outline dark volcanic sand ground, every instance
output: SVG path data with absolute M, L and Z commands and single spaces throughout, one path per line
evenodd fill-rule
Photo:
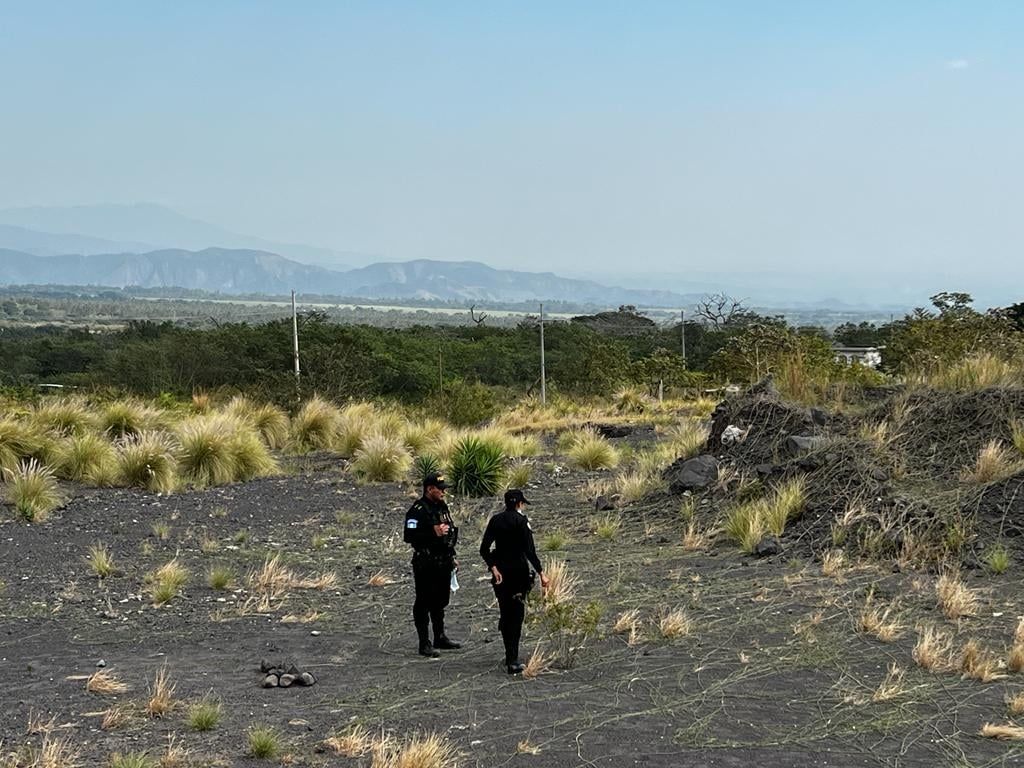
M 171 733 L 191 752 L 194 765 L 266 765 L 246 756 L 246 728 L 257 722 L 280 730 L 294 765 L 369 765 L 317 749 L 327 735 L 355 720 L 402 735 L 434 729 L 451 737 L 465 766 L 861 766 L 980 766 L 1024 764 L 1024 749 L 979 738 L 982 723 L 1007 721 L 1003 698 L 1024 688 L 1019 677 L 988 684 L 925 672 L 912 665 L 913 624 L 922 617 L 949 627 L 935 608 L 932 575 L 853 569 L 841 581 L 823 576 L 817 563 L 745 559 L 724 542 L 709 554 L 683 552 L 676 500 L 666 499 L 626 511 L 619 538 L 608 544 L 592 534 L 598 516 L 573 499 L 583 475 L 544 476 L 532 493 L 534 529 L 570 535 L 563 557 L 583 580 L 581 599 L 603 602 L 602 637 L 590 643 L 574 667 L 531 680 L 509 679 L 501 669 L 495 610 L 478 554 L 479 518 L 495 509 L 492 502 L 453 504 L 463 521 L 461 588 L 449 611 L 450 632 L 468 646 L 433 662 L 415 656 L 408 554 L 400 539 L 402 516 L 411 499 L 408 486 L 357 486 L 347 474 L 325 462 L 290 476 L 162 498 L 126 490 L 77 490 L 73 501 L 44 525 L 0 524 L 0 577 L 7 584 L 0 599 L 0 652 L 7 686 L 0 724 L 5 753 L 39 738 L 25 735 L 31 712 L 51 718 L 85 754 L 84 765 L 105 765 L 112 752 L 148 750 L 157 756 Z M 340 579 L 332 591 L 298 590 L 266 615 L 242 615 L 244 576 L 275 551 L 303 575 L 334 570 Z M 984 590 L 982 615 L 963 624 L 960 638 L 976 636 L 1001 653 L 1012 636 L 1024 595 L 1012 568 L 1003 578 L 968 574 L 969 583 Z M 142 705 L 152 675 L 165 663 L 177 685 L 179 707 L 162 721 L 138 715 L 123 729 L 102 731 L 98 714 L 115 703 Z M 900 597 L 908 632 L 889 646 L 855 633 L 853 620 L 871 584 L 880 600 Z M 155 609 L 142 589 L 143 574 L 178 554 L 192 575 L 181 596 Z M 262 690 L 258 665 L 263 657 L 292 660 L 315 673 L 320 683 L 310 689 Z M 187 703 L 212 690 L 224 703 L 225 718 L 213 732 L 194 733 L 187 723 Z M 669 641 L 658 638 L 652 621 L 664 608 L 685 607 L 697 624 L 692 636 Z M 117 697 L 86 693 L 84 680 L 101 658 L 132 690 Z M 89 545 L 106 541 L 123 573 L 100 584 L 85 562 Z M 621 610 L 636 607 L 646 620 L 644 641 L 632 646 L 609 630 Z M 906 670 L 905 693 L 881 704 L 869 700 L 893 660 Z M 205 585 L 205 573 L 213 565 L 230 565 L 238 576 L 238 592 L 218 593 Z M 379 570 L 397 579 L 392 586 L 370 587 L 367 578 Z M 156 521 L 171 526 L 166 541 L 153 536 Z M 203 535 L 220 543 L 216 552 L 200 551 Z M 539 754 L 516 754 L 523 740 L 541 749 Z M 309 623 L 281 621 L 312 612 L 321 614 Z M 314 534 L 327 537 L 314 549 Z

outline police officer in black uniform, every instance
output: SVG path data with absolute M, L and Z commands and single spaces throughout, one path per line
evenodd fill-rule
M 499 628 L 504 642 L 506 667 L 509 674 L 519 674 L 525 668 L 519 657 L 519 646 L 524 619 L 527 595 L 531 591 L 535 577 L 530 566 L 540 575 L 542 588 L 547 588 L 548 582 L 536 551 L 532 529 L 522 508 L 529 503 L 520 489 L 511 489 L 505 493 L 505 509 L 490 519 L 481 542 L 480 551 L 492 574 L 491 582 L 497 598 L 500 613 Z
M 434 658 L 439 656 L 438 649 L 458 649 L 462 645 L 447 637 L 444 625 L 446 608 L 449 603 L 452 574 L 457 569 L 456 550 L 458 531 L 444 498 L 447 486 L 443 476 L 433 472 L 424 479 L 422 497 L 414 503 L 407 513 L 405 519 L 404 540 L 414 548 L 412 562 L 415 587 L 415 598 L 413 616 L 419 639 L 419 654 Z M 433 624 L 433 644 L 431 644 L 428 633 L 429 622 Z

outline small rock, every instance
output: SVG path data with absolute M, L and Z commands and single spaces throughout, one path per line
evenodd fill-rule
M 872 467 L 869 473 L 871 478 L 879 482 L 887 482 L 889 478 L 888 473 L 883 469 L 879 467 Z
M 595 509 L 598 511 L 607 511 L 615 509 L 615 503 L 608 497 L 604 495 L 600 495 L 594 500 Z
M 272 674 L 268 674 L 265 678 L 262 684 L 263 688 L 270 688 L 279 687 L 279 676 Z
M 98 668 L 103 668 L 107 666 L 107 664 L 105 660 L 101 659 L 97 661 L 96 666 Z
M 310 672 L 304 672 L 298 677 L 297 681 L 300 685 L 307 686 L 313 686 L 316 682 L 316 678 Z
M 754 554 L 758 557 L 764 557 L 777 555 L 783 552 L 781 544 L 777 538 L 770 534 L 765 534 L 754 548 Z
M 312 630 L 310 634 L 314 637 L 318 637 L 322 634 L 321 631 L 317 630 Z
M 810 408 L 810 417 L 812 422 L 820 426 L 825 426 L 829 420 L 829 416 L 828 412 L 820 408 Z
M 291 674 L 285 674 L 280 677 L 278 683 L 280 687 L 285 688 L 290 687 L 296 679 L 296 676 Z
M 790 435 L 785 442 L 785 450 L 791 455 L 798 455 L 810 452 L 818 449 L 824 446 L 825 442 L 825 438 L 819 436 L 801 435 Z

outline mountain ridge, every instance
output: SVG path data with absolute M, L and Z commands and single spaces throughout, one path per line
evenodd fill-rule
M 402 262 L 382 262 L 352 270 L 340 271 L 297 262 L 268 251 L 216 248 L 199 250 L 163 249 L 142 253 L 72 254 L 41 256 L 14 250 L 0 249 L 0 284 L 69 284 L 91 286 L 197 289 L 228 294 L 282 294 L 292 290 L 307 293 L 380 299 L 401 298 L 477 301 L 513 301 L 546 300 L 601 305 L 635 304 L 647 306 L 674 307 L 686 302 L 685 296 L 666 291 L 616 288 L 591 281 L 564 278 L 550 272 L 538 273 L 496 269 L 475 261 L 448 262 L 424 259 Z

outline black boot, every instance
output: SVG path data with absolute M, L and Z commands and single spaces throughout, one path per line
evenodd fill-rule
M 508 674 L 513 675 L 521 674 L 525 671 L 525 666 L 520 660 L 516 660 L 507 664 L 507 668 Z
M 445 650 L 453 650 L 462 648 L 462 644 L 449 638 L 445 634 L 438 637 L 435 637 L 433 645 L 435 648 Z
M 430 644 L 428 637 L 428 628 L 424 625 L 416 625 L 419 641 L 419 648 L 418 653 L 423 656 L 431 658 L 437 658 L 441 654 Z
M 439 651 L 434 648 L 429 641 L 421 641 L 419 645 L 419 654 L 429 658 L 438 658 L 440 655 Z

